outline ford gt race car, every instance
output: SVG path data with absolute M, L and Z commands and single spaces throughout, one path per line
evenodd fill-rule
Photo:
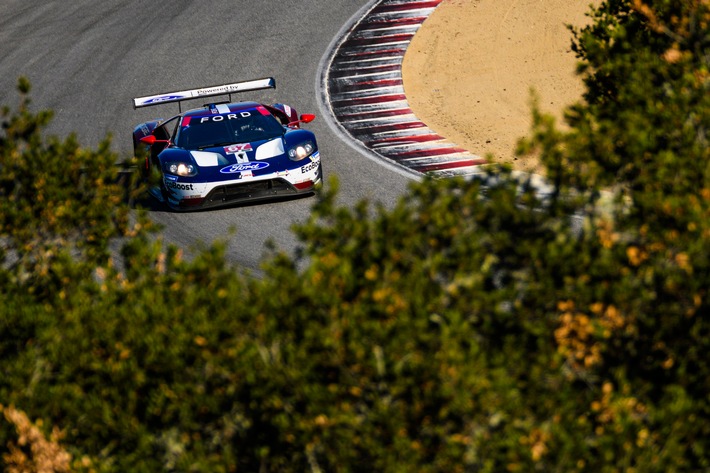
M 316 115 L 306 114 L 299 116 L 293 108 L 282 104 L 266 105 L 254 102 L 231 103 L 231 94 L 246 91 L 275 88 L 275 80 L 271 78 L 255 80 L 141 97 L 133 99 L 133 109 L 220 95 L 229 95 L 229 102 L 206 103 L 203 107 L 182 112 L 166 120 L 158 119 L 139 124 L 133 131 L 134 150 L 145 149 L 144 173 L 147 177 L 156 169 L 160 174 L 160 184 L 150 190 L 151 194 L 174 210 L 184 210 L 220 206 L 281 196 L 313 193 L 322 180 L 320 157 L 315 135 L 310 131 L 300 128 L 300 124 L 312 121 Z

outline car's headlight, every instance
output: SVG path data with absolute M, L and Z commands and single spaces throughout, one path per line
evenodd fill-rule
M 298 161 L 303 159 L 311 155 L 315 150 L 314 145 L 310 142 L 305 142 L 298 145 L 291 147 L 288 151 L 288 155 L 291 160 Z
M 193 176 L 197 175 L 197 168 L 194 164 L 179 162 L 171 162 L 165 164 L 165 171 L 171 174 L 181 176 Z

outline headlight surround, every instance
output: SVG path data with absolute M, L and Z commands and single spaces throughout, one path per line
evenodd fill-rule
M 292 147 L 288 151 L 288 155 L 291 160 L 295 161 L 299 161 L 311 155 L 315 150 L 315 146 L 310 142 L 304 142 Z
M 181 162 L 170 162 L 165 164 L 165 172 L 175 175 L 186 177 L 191 177 L 197 175 L 197 168 L 194 164 Z

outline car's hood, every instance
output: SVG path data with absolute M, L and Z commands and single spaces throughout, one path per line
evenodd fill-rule
M 302 163 L 290 160 L 287 154 L 288 149 L 305 141 L 309 141 L 315 145 L 315 138 L 311 132 L 301 129 L 297 130 L 288 130 L 284 135 L 269 139 L 245 143 L 226 144 L 197 150 L 188 150 L 180 148 L 166 148 L 159 156 L 162 165 L 171 162 L 190 162 L 196 165 L 199 169 L 198 175 L 193 178 L 180 178 L 189 180 L 226 179 L 231 175 L 250 172 L 254 175 L 262 175 L 299 167 Z
M 251 161 L 258 161 L 283 156 L 285 152 L 283 139 L 278 137 L 267 140 L 248 143 L 240 143 L 206 148 L 189 152 L 199 166 L 211 166 L 218 165 L 213 161 L 216 159 L 223 162 L 219 157 L 225 158 L 227 163 L 235 163 Z
M 248 143 L 228 144 L 196 150 L 188 150 L 180 148 L 167 148 L 160 154 L 160 158 L 163 163 L 174 161 L 185 161 L 194 163 L 201 168 L 242 163 L 253 161 L 262 161 L 285 157 L 285 145 L 282 137 L 277 137 L 272 139 Z

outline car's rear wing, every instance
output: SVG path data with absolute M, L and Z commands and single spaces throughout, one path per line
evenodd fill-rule
M 150 106 L 205 97 L 221 95 L 228 95 L 231 102 L 231 94 L 241 92 L 251 91 L 272 88 L 276 88 L 275 79 L 272 77 L 228 84 L 211 86 L 198 89 L 163 93 L 149 96 L 134 98 L 133 103 L 134 109 Z

